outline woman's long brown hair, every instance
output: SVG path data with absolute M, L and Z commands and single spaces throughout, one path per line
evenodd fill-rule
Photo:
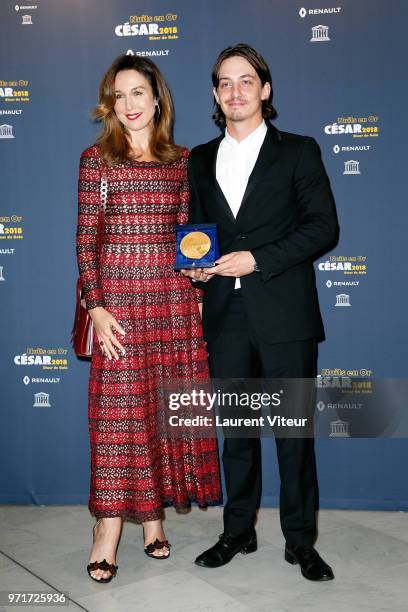
M 114 61 L 102 79 L 99 90 L 99 104 L 94 108 L 93 115 L 94 119 L 103 123 L 103 129 L 96 142 L 104 162 L 109 166 L 124 162 L 135 158 L 132 152 L 127 129 L 121 124 L 114 111 L 114 106 L 116 101 L 114 89 L 115 78 L 118 72 L 125 70 L 135 70 L 144 76 L 151 85 L 154 97 L 158 104 L 153 120 L 153 126 L 150 143 L 150 154 L 160 162 L 165 163 L 173 162 L 180 158 L 182 148 L 174 144 L 172 133 L 174 114 L 173 105 L 169 89 L 157 66 L 150 60 L 138 56 L 122 55 Z

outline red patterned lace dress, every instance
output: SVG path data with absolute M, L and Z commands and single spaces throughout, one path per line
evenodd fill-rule
M 164 381 L 178 379 L 208 379 L 207 355 L 202 335 L 197 292 L 186 278 L 173 270 L 175 247 L 174 224 L 187 222 L 189 194 L 187 176 L 188 153 L 186 149 L 178 161 L 166 164 L 131 161 L 107 168 L 103 166 L 96 145 L 83 152 L 80 160 L 77 247 L 78 264 L 84 288 L 87 307 L 104 306 L 127 332 L 121 340 L 127 353 L 117 361 L 104 356 L 96 340 L 94 342 L 89 385 L 89 423 L 91 454 L 90 512 L 97 518 L 120 516 L 140 521 L 156 520 L 162 516 L 163 506 L 188 507 L 193 500 L 203 507 L 219 503 L 221 499 L 217 443 L 215 438 L 158 438 L 156 423 L 160 390 Z M 107 175 L 108 191 L 102 246 L 99 261 L 96 248 L 101 175 Z

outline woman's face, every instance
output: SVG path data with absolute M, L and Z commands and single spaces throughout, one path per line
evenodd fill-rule
M 114 94 L 116 99 L 114 110 L 119 120 L 128 130 L 136 132 L 144 130 L 151 131 L 154 116 L 156 109 L 154 95 L 150 84 L 144 75 L 133 69 L 119 71 L 115 77 L 114 88 Z

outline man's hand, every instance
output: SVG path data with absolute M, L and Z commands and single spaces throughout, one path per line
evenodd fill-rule
M 215 274 L 218 274 L 222 276 L 226 276 L 239 277 L 247 275 L 254 271 L 255 259 L 250 251 L 237 251 L 239 252 L 234 252 L 221 256 L 216 262 L 216 266 L 206 269 L 206 276 L 210 278 Z
M 205 268 L 195 268 L 193 269 L 181 269 L 180 272 L 185 276 L 197 281 L 206 282 L 209 280 L 207 272 L 209 270 Z

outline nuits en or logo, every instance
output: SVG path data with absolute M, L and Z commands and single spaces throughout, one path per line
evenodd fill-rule
M 147 39 L 152 41 L 157 40 L 165 40 L 178 39 L 179 30 L 178 25 L 174 25 L 179 15 L 168 13 L 164 15 L 132 15 L 127 22 L 117 25 L 114 30 L 116 35 L 120 37 L 136 36 L 147 37 Z
M 350 377 L 346 370 L 339 368 L 330 369 L 324 368 L 326 369 L 322 369 L 322 374 L 318 374 L 316 378 L 316 388 L 334 388 L 338 389 L 347 388 L 352 388 L 353 382 Z
M 321 271 L 338 271 L 351 270 L 352 266 L 351 262 L 347 261 L 327 261 L 329 260 L 321 262 L 318 264 L 318 269 Z
M 339 420 L 335 420 L 337 421 L 332 421 L 330 424 L 331 430 L 329 436 L 332 437 L 350 437 L 349 428 L 349 424 L 347 421 Z
M 324 25 L 318 25 L 311 28 L 312 33 L 312 37 L 309 42 L 323 42 L 330 41 L 328 34 L 329 27 Z
M 50 405 L 49 400 L 50 395 L 44 392 L 34 393 L 34 402 L 33 407 L 51 407 L 51 403 Z
M 362 134 L 362 125 L 358 123 L 349 123 L 339 124 L 336 122 L 325 126 L 324 130 L 326 134 L 332 135 L 345 134 Z
M 154 23 L 144 24 L 131 24 L 128 22 L 115 26 L 115 34 L 118 36 L 150 36 L 159 35 L 159 25 Z
M 14 364 L 21 366 L 29 365 L 38 366 L 51 366 L 51 359 L 52 359 L 50 355 L 36 354 L 32 354 L 22 353 L 24 354 L 14 356 Z
M 344 162 L 344 168 L 343 175 L 360 175 L 361 173 L 359 169 L 359 161 L 353 160 L 349 160 Z
M 322 261 L 317 264 L 317 267 L 320 272 L 342 272 L 345 276 L 352 275 L 365 275 L 367 272 L 367 257 L 362 255 L 358 256 L 352 256 L 332 255 L 329 260 Z
M 336 302 L 335 306 L 338 307 L 349 307 L 351 306 L 350 301 L 350 296 L 347 294 L 340 294 L 336 295 Z
M 66 356 L 68 349 L 62 348 L 57 349 L 53 348 L 28 347 L 25 353 L 19 355 L 15 355 L 13 360 L 15 365 L 22 366 L 41 366 L 45 370 L 68 370 L 68 360 Z M 32 379 L 33 382 L 38 379 Z M 47 379 L 47 383 L 49 381 L 52 379 Z
M 33 25 L 32 18 L 33 17 L 29 14 L 27 14 L 22 16 L 22 25 Z
M 9 216 L 0 216 L 0 240 L 13 239 L 23 239 L 23 228 L 20 224 L 22 220 L 22 216 L 14 215 Z
M 0 125 L 0 139 L 14 139 L 15 137 L 13 134 L 13 126 L 12 126 L 8 124 L 2 124 L 4 125 Z
M 342 7 L 319 8 L 311 8 L 307 9 L 303 7 L 299 10 L 299 15 L 301 18 L 305 18 L 307 16 L 311 16 L 325 14 L 336 14 L 340 13 Z
M 27 88 L 29 84 L 29 82 L 25 80 L 13 81 L 8 81 L 0 80 L 0 101 L 9 102 L 25 102 L 29 101 L 29 92 Z
M 374 123 L 378 123 L 380 117 L 371 115 L 367 117 L 338 117 L 336 121 L 331 124 L 326 125 L 324 128 L 324 132 L 328 135 L 351 135 L 355 138 L 377 137 L 379 134 L 379 125 L 371 125 Z M 348 150 L 343 148 L 341 148 L 336 145 L 337 149 L 333 149 L 336 154 L 341 150 Z M 347 149 L 350 151 L 355 149 Z

